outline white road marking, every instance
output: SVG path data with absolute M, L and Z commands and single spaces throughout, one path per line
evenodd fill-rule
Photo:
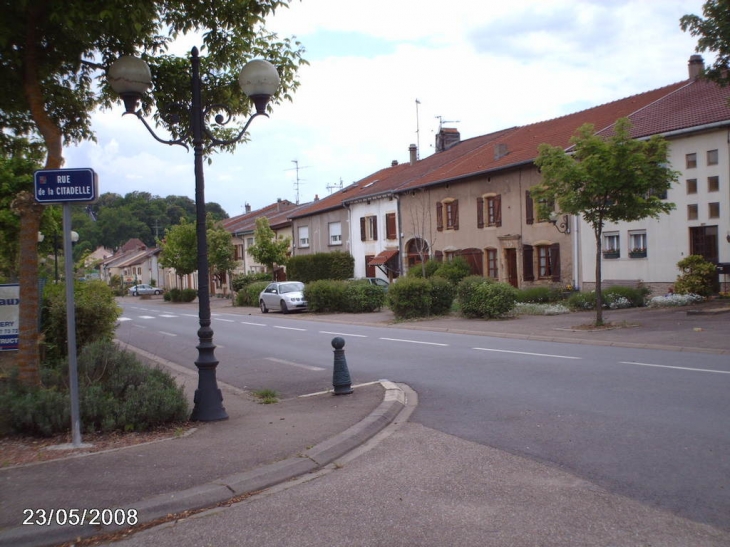
M 287 330 L 289 330 L 300 331 L 304 332 L 308 329 L 290 327 L 278 326 L 274 326 L 274 328 L 282 329 Z
M 527 355 L 545 357 L 550 357 L 566 359 L 571 359 L 580 360 L 583 358 L 572 356 L 557 355 L 517 351 L 504 350 L 485 348 L 477 348 L 479 347 L 471 349 L 482 351 L 486 351 L 507 353 Z
M 318 331 L 322 334 L 337 335 L 341 336 L 356 337 L 365 338 L 368 336 L 366 335 L 352 334 L 346 333 L 342 333 L 326 331 Z
M 448 347 L 450 344 L 439 343 L 427 342 L 411 340 L 404 339 L 384 338 L 380 338 L 378 339 L 389 341 L 403 342 L 416 344 L 431 345 L 437 346 Z
M 178 335 L 171 333 L 170 333 L 163 331 L 158 331 L 160 334 L 172 337 L 176 337 Z
M 627 364 L 632 365 L 653 367 L 674 369 L 681 370 L 691 371 L 696 372 L 705 372 L 726 374 L 730 374 L 730 371 L 719 370 L 703 369 L 675 366 L 655 364 L 636 362 L 618 362 L 621 364 Z
M 177 315 L 167 314 L 160 314 L 159 317 L 168 318 L 174 318 L 178 317 Z
M 217 317 L 215 318 L 217 321 L 226 322 L 235 322 L 234 320 L 218 318 Z
M 183 316 L 190 317 L 197 317 L 195 318 L 200 317 L 197 314 L 182 314 Z
M 121 317 L 117 319 L 121 322 L 125 321 L 129 321 L 133 319 L 126 317 Z
M 260 326 L 264 327 L 268 325 L 260 323 L 246 322 L 242 321 L 241 324 L 256 326 Z
M 271 357 L 265 359 L 274 362 L 308 370 L 313 371 L 322 371 L 326 370 L 325 368 L 307 365 L 297 363 L 281 359 L 275 358 L 269 358 Z
M 143 315 L 138 317 L 141 319 L 155 319 L 155 317 L 153 316 L 147 316 Z

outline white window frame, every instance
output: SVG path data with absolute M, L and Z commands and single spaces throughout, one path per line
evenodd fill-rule
M 629 231 L 629 251 L 634 253 L 639 252 L 647 253 L 647 238 L 645 229 L 638 231 Z
M 329 245 L 342 245 L 342 239 L 341 222 L 339 221 L 328 223 L 329 241 Z
M 308 248 L 310 245 L 309 232 L 308 225 L 306 226 L 302 226 L 298 227 L 298 246 L 301 248 Z

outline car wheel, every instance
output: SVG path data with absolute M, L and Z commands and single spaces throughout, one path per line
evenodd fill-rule
M 155 289 L 154 294 L 157 295 L 161 294 L 161 291 L 160 290 L 156 290 Z
M 289 310 L 284 300 L 281 300 L 280 305 L 281 310 L 282 314 L 286 314 L 289 313 Z
M 260 309 L 262 313 L 268 313 L 269 310 L 267 308 L 263 300 L 260 300 Z

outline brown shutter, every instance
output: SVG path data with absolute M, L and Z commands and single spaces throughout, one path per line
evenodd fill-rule
M 484 199 L 481 197 L 477 197 L 477 228 L 484 228 Z
M 530 245 L 523 245 L 523 277 L 524 281 L 534 281 L 533 254 L 533 247 Z
M 452 204 L 453 218 L 453 229 L 458 231 L 459 227 L 459 219 L 458 200 L 454 200 Z
M 436 205 L 437 230 L 438 231 L 443 231 L 443 205 L 440 201 Z
M 501 195 L 494 196 L 495 223 L 498 228 L 502 225 L 501 212 Z
M 372 217 L 373 236 L 373 240 L 377 240 L 378 239 L 377 228 L 377 218 L 376 216 Z M 373 276 L 368 276 L 371 277 L 375 277 Z
M 397 239 L 396 226 L 396 218 L 395 213 L 387 213 L 386 216 L 386 238 L 389 240 Z
M 556 243 L 550 246 L 550 265 L 552 277 L 552 281 L 557 282 L 561 282 L 561 275 L 560 252 L 560 245 Z
M 365 241 L 366 239 L 366 218 L 361 216 L 360 221 L 361 241 Z
M 534 204 L 528 189 L 525 193 L 526 205 L 525 209 L 526 211 L 526 224 L 530 224 L 530 225 L 534 223 Z

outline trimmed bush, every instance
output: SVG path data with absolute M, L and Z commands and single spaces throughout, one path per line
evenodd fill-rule
M 471 269 L 467 261 L 461 257 L 457 257 L 452 260 L 441 263 L 432 276 L 437 276 L 449 280 L 452 284 L 456 285 L 463 279 L 471 274 Z
M 407 277 L 398 280 L 398 282 L 391 285 L 388 292 L 387 301 L 390 308 L 398 319 L 408 319 L 428 316 L 432 305 L 431 285 L 427 280 L 416 277 Z
M 455 285 L 449 280 L 436 276 L 429 279 L 430 287 L 431 304 L 430 311 L 430 315 L 444 315 L 450 313 L 452 308 L 456 291 Z
M 458 292 L 461 311 L 464 316 L 472 318 L 495 318 L 502 317 L 510 313 L 515 307 L 517 290 L 509 284 L 490 280 L 476 276 L 469 276 L 459 285 Z M 480 278 L 482 282 L 476 281 Z
M 259 294 L 269 285 L 270 281 L 254 281 L 256 282 L 249 283 L 236 293 L 235 306 L 249 306 L 258 307 L 259 303 Z
M 309 310 L 313 312 L 339 312 L 344 311 L 346 304 L 346 284 L 344 281 L 322 280 L 318 280 L 305 285 L 304 296 L 307 302 Z
M 646 299 L 650 293 L 650 289 L 643 287 L 638 288 L 622 286 L 611 286 L 602 291 L 602 299 L 605 307 L 613 309 L 632 307 L 641 307 L 645 306 Z
M 348 253 L 338 252 L 328 253 L 317 253 L 309 255 L 301 255 L 290 258 L 287 263 L 287 279 L 300 281 L 306 284 L 315 281 L 327 279 L 336 280 L 345 280 L 354 277 L 354 257 Z
M 74 298 L 77 348 L 80 350 L 95 340 L 112 340 L 117 320 L 122 311 L 116 304 L 113 291 L 103 282 L 97 280 L 74 284 Z M 43 298 L 42 331 L 45 336 L 46 354 L 49 359 L 63 358 L 67 353 L 67 329 L 65 283 L 46 285 Z
M 173 288 L 163 294 L 163 300 L 178 303 L 182 302 L 186 303 L 191 302 L 197 297 L 197 290 L 188 288 L 185 289 Z
M 578 311 L 595 310 L 596 306 L 596 297 L 595 292 L 577 292 L 571 295 L 567 300 L 566 304 L 571 310 Z
M 247 286 L 255 282 L 271 282 L 273 276 L 269 273 L 263 272 L 258 273 L 242 274 L 238 274 L 232 277 L 231 284 L 231 289 L 236 292 L 243 290 Z
M 409 269 L 407 273 L 407 277 L 413 277 L 420 278 L 424 277 L 423 272 L 425 266 L 425 277 L 428 278 L 432 277 L 442 264 L 434 259 L 428 259 L 424 265 L 420 264 L 416 264 Z
M 367 281 L 351 281 L 345 282 L 345 311 L 351 313 L 368 313 L 380 310 L 385 303 L 386 293 L 382 288 Z
M 563 299 L 562 290 L 551 287 L 540 286 L 519 289 L 517 292 L 517 302 L 526 303 L 548 303 L 557 302 Z
M 182 389 L 176 385 L 174 379 L 164 371 L 150 368 L 139 362 L 133 354 L 120 349 L 109 341 L 99 341 L 88 344 L 78 356 L 79 404 L 81 421 L 86 431 L 144 431 L 161 424 L 184 421 L 188 414 L 188 405 Z M 44 386 L 39 388 L 25 388 L 12 378 L 0 392 L 0 405 L 7 411 L 7 423 L 14 432 L 46 436 L 70 430 L 70 399 L 68 389 L 68 364 L 61 361 L 56 367 L 44 365 L 41 371 Z
M 674 292 L 677 294 L 696 294 L 704 297 L 711 296 L 717 289 L 716 284 L 717 274 L 715 265 L 698 255 L 691 255 L 679 261 L 677 265 L 682 273 L 678 276 L 674 286 Z

